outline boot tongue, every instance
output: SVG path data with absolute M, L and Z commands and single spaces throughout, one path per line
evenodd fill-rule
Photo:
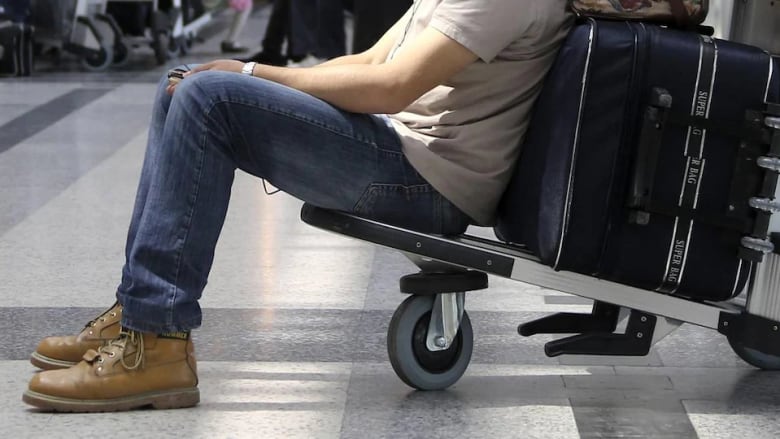
M 100 357 L 99 353 L 93 349 L 89 349 L 83 356 L 82 359 L 87 362 L 90 363 L 94 362 L 96 359 Z

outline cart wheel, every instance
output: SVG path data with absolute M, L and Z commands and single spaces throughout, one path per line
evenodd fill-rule
M 121 66 L 125 65 L 128 61 L 130 57 L 130 50 L 128 46 L 122 42 L 118 42 L 114 44 L 113 51 L 113 57 L 112 64 L 116 66 Z
M 167 32 L 160 31 L 155 33 L 153 38 L 152 45 L 157 63 L 158 65 L 162 65 L 166 63 L 169 59 L 169 54 L 170 38 Z
M 167 49 L 167 53 L 168 59 L 172 59 L 178 57 L 181 53 L 181 48 L 180 39 L 169 36 L 168 39 Z
M 745 347 L 743 343 L 730 336 L 729 335 L 728 340 L 733 350 L 742 360 L 751 365 L 760 369 L 770 371 L 776 371 L 780 370 L 780 357 L 763 353 L 754 349 L 747 347 Z
M 103 47 L 98 51 L 84 56 L 81 61 L 82 62 L 82 66 L 91 71 L 102 71 L 106 69 L 111 65 L 113 58 L 113 50 L 109 47 Z
M 183 56 L 187 55 L 189 53 L 192 46 L 191 40 L 189 40 L 186 36 L 182 36 L 178 38 L 179 53 Z
M 440 390 L 451 386 L 461 378 L 469 364 L 473 348 L 473 332 L 468 314 L 464 311 L 458 333 L 451 346 L 445 351 L 431 352 L 425 345 L 435 296 L 424 296 L 414 295 L 407 298 L 396 310 L 389 324 L 387 345 L 390 362 L 398 377 L 408 385 L 419 390 Z

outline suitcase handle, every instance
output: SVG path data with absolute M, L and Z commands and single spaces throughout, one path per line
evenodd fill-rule
M 739 151 L 731 192 L 729 196 L 729 204 L 735 207 L 725 216 L 730 217 L 727 223 L 734 223 L 730 228 L 742 228 L 735 219 L 744 218 L 750 208 L 744 201 L 757 194 L 749 193 L 756 186 L 754 181 L 742 181 L 754 173 L 746 169 L 740 169 L 741 164 L 748 163 L 750 167 L 755 166 L 755 160 L 764 152 L 762 147 L 755 146 L 776 143 L 774 132 L 778 129 L 765 122 L 764 112 L 756 111 L 749 111 L 742 126 L 738 126 L 722 121 L 716 121 L 694 116 L 683 116 L 671 113 L 673 98 L 667 90 L 656 87 L 651 90 L 649 103 L 645 110 L 633 167 L 627 207 L 634 211 L 630 218 L 631 223 L 645 225 L 649 224 L 649 213 L 667 214 L 670 209 L 659 209 L 659 204 L 653 202 L 652 191 L 665 127 L 670 124 L 687 127 L 695 127 L 726 136 L 733 136 L 745 141 Z M 778 111 L 778 105 L 769 104 L 766 109 L 766 114 L 772 115 Z M 780 156 L 780 151 L 776 151 L 772 156 Z M 770 191 L 774 194 L 773 183 Z M 761 195 L 769 189 L 764 188 Z M 675 210 L 680 211 L 679 207 L 675 206 Z
M 666 90 L 658 87 L 651 89 L 650 102 L 644 113 L 637 152 L 633 168 L 631 185 L 629 193 L 628 207 L 636 210 L 638 214 L 633 216 L 632 221 L 638 224 L 645 225 L 649 222 L 649 215 L 640 211 L 645 210 L 652 197 L 652 191 L 664 130 L 669 117 L 669 113 L 673 100 L 671 94 Z
M 760 263 L 770 245 L 767 237 L 771 215 L 778 204 L 775 198 L 780 174 L 780 104 L 767 104 L 763 112 L 747 111 L 745 123 L 741 129 L 731 126 L 724 126 L 703 118 L 670 116 L 669 111 L 672 104 L 672 97 L 665 89 L 653 88 L 648 106 L 645 111 L 635 160 L 627 205 L 631 210 L 628 222 L 639 225 L 648 225 L 651 213 L 694 220 L 701 223 L 725 229 L 736 230 L 746 235 L 740 248 L 740 258 Z M 666 206 L 653 201 L 652 191 L 665 125 L 670 124 L 694 126 L 738 137 L 743 140 L 737 155 L 729 200 L 729 211 L 721 215 L 701 212 L 678 206 Z M 753 171 L 757 167 L 765 171 L 761 177 Z M 762 209 L 763 204 L 772 205 L 772 209 Z M 760 241 L 763 246 L 752 245 Z M 753 244 L 745 245 L 746 239 Z

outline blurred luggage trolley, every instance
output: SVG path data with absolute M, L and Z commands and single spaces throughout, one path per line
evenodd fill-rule
M 122 32 L 126 45 L 136 47 L 148 44 L 153 48 L 157 64 L 163 64 L 167 61 L 180 55 L 184 55 L 190 50 L 196 39 L 199 31 L 213 19 L 213 9 L 208 9 L 201 0 L 123 0 L 119 1 L 109 0 L 106 8 L 107 12 L 118 25 Z
M 203 8 L 199 0 L 124 0 L 115 2 L 107 0 L 31 0 L 31 20 L 36 30 L 36 42 L 44 53 L 54 49 L 58 54 L 64 51 L 78 56 L 84 68 L 96 71 L 104 70 L 113 65 L 123 65 L 129 58 L 131 49 L 145 44 L 152 47 L 157 64 L 162 64 L 190 48 L 199 30 L 212 19 L 211 13 Z M 193 11 L 199 12 L 195 17 Z
M 519 325 L 520 335 L 572 334 L 545 344 L 548 357 L 570 354 L 646 356 L 652 346 L 685 322 L 713 329 L 725 335 L 738 357 L 761 369 L 780 370 L 780 222 L 770 220 L 780 209 L 780 61 L 759 48 L 647 24 L 587 19 L 573 28 L 541 92 L 514 176 L 502 200 L 495 229 L 497 240 L 468 236 L 434 236 L 392 226 L 381 221 L 305 205 L 300 216 L 309 225 L 401 251 L 421 269 L 400 279 L 400 291 L 409 295 L 393 314 L 387 334 L 388 356 L 397 375 L 410 386 L 422 390 L 444 389 L 459 380 L 470 362 L 473 343 L 471 323 L 465 308 L 465 292 L 488 288 L 488 273 L 595 300 L 590 314 L 560 313 Z

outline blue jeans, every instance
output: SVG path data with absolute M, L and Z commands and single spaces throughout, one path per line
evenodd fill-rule
M 398 136 L 385 117 L 345 112 L 307 94 L 269 81 L 234 73 L 208 71 L 195 74 L 180 83 L 172 98 L 165 93 L 166 79 L 160 82 L 154 106 L 147 147 L 126 246 L 126 260 L 117 294 L 123 309 L 122 325 L 130 329 L 158 333 L 189 330 L 201 325 L 201 310 L 198 304 L 212 264 L 216 243 L 224 222 L 236 168 L 265 179 L 276 187 L 300 199 L 325 208 L 340 210 L 430 233 L 446 234 L 462 232 L 468 224 L 469 218 L 433 189 L 405 159 Z

